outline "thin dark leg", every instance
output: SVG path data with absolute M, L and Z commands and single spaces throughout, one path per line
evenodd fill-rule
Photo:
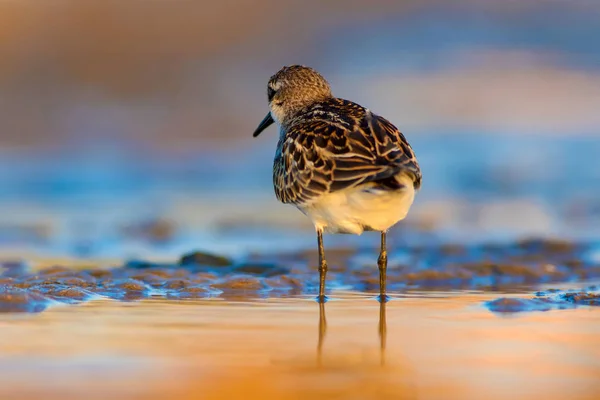
M 317 299 L 318 302 L 322 303 L 326 301 L 325 290 L 325 282 L 327 271 L 327 264 L 325 259 L 322 230 L 317 230 L 318 240 L 319 262 L 319 278 L 320 276 L 319 285 L 319 295 Z
M 322 348 L 324 341 L 327 329 L 327 324 L 325 312 L 325 302 L 320 302 L 319 305 L 319 330 L 317 350 L 317 362 L 320 367 L 322 363 Z
M 389 300 L 389 299 L 386 293 L 386 279 L 387 261 L 386 238 L 386 233 L 384 230 L 381 234 L 381 245 L 380 254 L 378 259 L 378 263 L 380 279 L 380 291 L 379 302 L 385 302 Z
M 380 302 L 379 325 L 378 327 L 380 343 L 380 362 L 383 367 L 385 364 L 385 356 L 387 336 L 387 332 L 386 309 L 386 302 Z

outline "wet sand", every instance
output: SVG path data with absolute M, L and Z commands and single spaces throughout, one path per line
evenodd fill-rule
M 167 261 L 134 260 L 116 262 L 109 268 L 87 263 L 45 262 L 41 263 L 7 262 L 0 264 L 0 399 L 204 399 L 504 399 L 509 398 L 594 399 L 600 391 L 600 271 L 597 244 L 533 239 L 509 243 L 468 245 L 448 244 L 396 248 L 389 252 L 388 289 L 392 299 L 387 305 L 376 302 L 378 276 L 373 250 L 347 247 L 327 248 L 330 267 L 327 282 L 329 301 L 323 306 L 313 301 L 318 286 L 314 250 L 251 254 L 239 257 L 216 253 L 193 252 Z
M 154 296 L 177 300 L 200 298 L 218 298 L 228 300 L 275 298 L 314 294 L 318 286 L 318 275 L 315 270 L 316 260 L 315 251 L 296 251 L 291 253 L 263 254 L 252 254 L 239 258 L 232 258 L 225 255 L 202 252 L 193 252 L 163 263 L 143 260 L 130 260 L 112 268 L 91 267 L 87 264 L 70 266 L 60 265 L 41 267 L 22 262 L 0 262 L 0 312 L 42 312 L 56 302 L 74 304 L 100 298 L 128 301 L 147 299 Z M 455 244 L 416 246 L 390 250 L 387 278 L 388 290 L 402 293 L 408 290 L 477 290 L 518 292 L 530 290 L 535 285 L 585 281 L 600 278 L 596 245 L 558 240 L 532 239 L 506 244 L 459 245 Z M 327 277 L 327 289 L 375 294 L 378 290 L 378 273 L 373 263 L 377 255 L 370 250 L 343 247 L 328 249 L 329 271 Z M 528 299 L 521 305 L 501 299 L 489 304 L 497 311 L 527 311 L 537 304 L 539 309 L 560 308 L 579 304 L 600 305 L 600 290 L 596 287 L 579 286 L 566 292 L 537 293 L 535 299 Z
M 128 303 L 105 299 L 74 305 L 55 306 L 40 314 L 1 314 L 0 322 L 0 398 L 7 399 L 132 399 L 197 399 L 245 398 L 278 399 L 333 398 L 380 399 L 503 399 L 507 398 L 594 399 L 600 389 L 600 313 L 597 308 L 585 307 L 574 309 L 512 314 L 508 317 L 490 312 L 482 304 L 499 296 L 495 293 L 471 292 L 408 292 L 381 307 L 371 296 L 352 292 L 336 292 L 333 300 L 324 305 L 320 319 L 318 303 L 305 297 L 234 302 L 215 299 L 175 301 L 151 299 Z

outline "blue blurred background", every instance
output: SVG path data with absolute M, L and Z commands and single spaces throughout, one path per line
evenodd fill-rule
M 278 204 L 271 188 L 271 166 L 277 135 L 275 127 L 254 140 L 250 135 L 267 110 L 266 82 L 281 66 L 299 63 L 315 67 L 331 82 L 335 95 L 354 100 L 387 117 L 405 133 L 419 157 L 424 176 L 423 188 L 407 221 L 396 229 L 403 242 L 508 240 L 535 235 L 588 240 L 600 234 L 600 1 L 383 1 L 320 1 L 224 0 L 217 2 L 187 1 L 38 1 L 0 2 L 0 253 L 13 256 L 125 257 L 171 257 L 194 248 L 237 253 L 314 246 L 311 224 L 295 208 Z M 356 243 L 357 238 L 339 236 L 329 239 L 338 243 Z

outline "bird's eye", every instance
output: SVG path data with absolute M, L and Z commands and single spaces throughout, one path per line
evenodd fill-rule
M 273 88 L 269 87 L 268 88 L 268 100 L 271 101 L 276 93 L 276 92 Z

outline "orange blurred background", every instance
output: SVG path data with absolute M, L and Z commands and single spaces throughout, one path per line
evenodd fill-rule
M 425 181 L 408 223 L 437 232 L 447 228 L 470 235 L 502 231 L 515 235 L 541 234 L 583 236 L 597 233 L 600 225 L 600 134 L 600 4 L 596 1 L 419 1 L 353 0 L 319 1 L 225 0 L 217 2 L 175 0 L 29 1 L 0 1 L 0 203 L 7 211 L 0 219 L 0 243 L 14 243 L 15 227 L 54 232 L 69 217 L 75 238 L 99 225 L 159 218 L 186 222 L 191 230 L 224 229 L 229 240 L 231 220 L 243 223 L 311 227 L 296 210 L 276 204 L 271 187 L 271 165 L 276 139 L 275 128 L 254 140 L 250 135 L 267 111 L 266 82 L 281 66 L 298 63 L 315 67 L 330 81 L 336 96 L 354 100 L 387 117 L 405 133 L 419 157 Z
M 187 150 L 191 144 L 200 151 L 209 146 L 242 146 L 266 110 L 265 87 L 267 79 L 282 66 L 297 63 L 313 66 L 331 80 L 336 94 L 359 101 L 392 118 L 407 131 L 442 133 L 454 128 L 520 133 L 565 134 L 597 134 L 600 123 L 600 52 L 598 43 L 600 4 L 593 1 L 455 1 L 317 1 L 225 0 L 220 2 L 147 0 L 137 1 L 1 1 L 0 5 L 0 144 L 4 149 L 73 146 L 125 142 L 136 148 L 156 147 L 167 151 Z

